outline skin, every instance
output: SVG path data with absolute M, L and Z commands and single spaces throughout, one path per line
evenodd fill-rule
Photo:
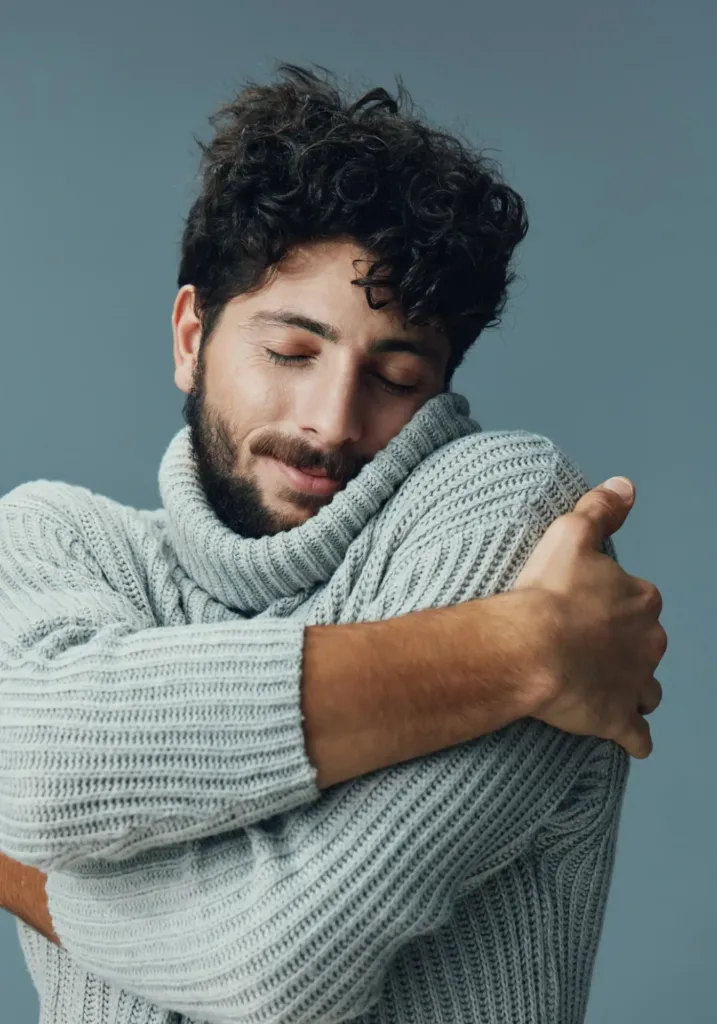
M 393 438 L 427 400 L 445 390 L 445 375 L 450 351 L 447 339 L 433 328 L 405 326 L 399 308 L 370 309 L 364 289 L 350 283 L 367 272 L 370 255 L 350 241 L 313 243 L 295 251 L 260 290 L 228 302 L 209 340 L 202 345 L 202 325 L 194 309 L 195 288 L 186 285 L 177 294 L 172 314 L 176 386 L 188 396 L 184 411 L 190 429 L 202 485 L 215 512 L 226 525 L 244 536 L 259 537 L 295 527 L 319 511 L 334 496 L 313 494 L 289 481 L 275 460 L 294 466 L 322 469 L 343 486 Z M 335 328 L 338 340 L 333 342 L 308 329 L 280 324 L 252 325 L 252 319 L 262 312 L 288 310 Z M 294 364 L 278 365 L 273 358 L 294 357 Z M 396 351 L 399 342 L 415 351 Z
M 60 946 L 60 942 L 54 931 L 46 895 L 46 875 L 37 868 L 26 866 L 0 853 L 0 906 L 25 922 L 50 941 Z
M 349 239 L 303 245 L 269 274 L 258 290 L 228 301 L 210 337 L 202 343 L 202 326 L 194 307 L 195 288 L 185 285 L 176 296 L 171 316 L 176 386 L 187 395 L 184 412 L 191 433 L 200 477 L 212 509 L 227 526 L 244 536 L 260 537 L 301 525 L 334 497 L 310 492 L 310 483 L 289 480 L 276 459 L 292 467 L 322 469 L 342 487 L 396 435 L 426 401 L 447 389 L 446 370 L 450 353 L 448 339 L 434 328 L 407 326 L 395 302 L 377 311 L 369 306 L 364 288 L 350 284 L 352 279 L 366 275 L 372 256 Z M 46 874 L 0 854 L 0 904 L 57 945 L 45 892 Z M 259 312 L 286 310 L 329 327 L 333 341 L 308 327 L 252 321 Z M 285 366 L 273 360 L 270 353 L 299 359 Z M 375 288 L 376 299 L 389 297 Z

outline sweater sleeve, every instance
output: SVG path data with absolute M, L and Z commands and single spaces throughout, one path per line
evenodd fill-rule
M 601 920 L 610 874 L 613 843 L 627 771 L 626 756 L 616 745 L 560 732 L 528 718 L 488 736 L 334 786 L 308 807 L 295 808 L 227 835 L 151 851 L 129 862 L 86 862 L 48 877 L 49 909 L 61 943 L 82 967 L 164 1008 L 218 1024 L 326 1024 L 353 1019 L 377 1005 L 395 955 L 449 924 L 460 900 L 477 892 L 527 857 L 563 809 L 577 836 L 582 863 L 589 863 L 594 882 L 585 898 L 585 873 L 560 870 L 574 840 L 549 842 L 540 883 L 532 867 L 515 874 L 524 890 L 514 893 L 518 926 L 536 942 L 536 957 L 528 972 L 553 972 L 552 961 L 569 940 L 567 981 L 590 979 L 595 940 L 581 930 L 581 913 Z M 464 519 L 470 527 L 438 531 L 429 544 L 410 541 L 392 562 L 368 611 L 397 614 L 426 606 L 426 591 L 440 575 L 442 604 L 508 588 L 517 573 L 516 560 L 525 559 L 551 519 L 565 509 L 546 500 L 542 490 L 536 502 L 517 508 L 509 521 Z M 485 920 L 491 951 L 502 971 L 507 946 L 504 934 Z M 578 1016 L 563 1015 L 555 1021 L 577 1022 Z M 546 978 L 530 976 L 539 989 Z M 596 761 L 610 770 L 595 772 Z
M 304 629 L 296 620 L 242 619 L 199 625 L 156 626 L 145 609 L 111 587 L 75 529 L 33 495 L 33 485 L 24 485 L 0 500 L 0 851 L 18 861 L 47 871 L 70 865 L 80 858 L 98 856 L 113 859 L 133 856 L 145 849 L 231 830 L 316 799 L 316 770 L 306 754 L 300 692 Z

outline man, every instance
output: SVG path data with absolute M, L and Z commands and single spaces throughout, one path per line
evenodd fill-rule
M 380 89 L 349 106 L 331 85 L 303 69 L 283 66 L 285 82 L 247 89 L 212 119 L 217 135 L 205 151 L 203 188 L 188 217 L 172 320 L 176 384 L 187 394 L 186 427 L 172 440 L 160 466 L 161 510 L 134 510 L 78 487 L 43 480 L 22 485 L 0 500 L 1 844 L 9 879 L 5 904 L 20 918 L 19 937 L 40 996 L 42 1024 L 168 1024 L 175 1021 L 467 1021 L 576 1022 L 583 1018 L 610 876 L 629 753 L 650 754 L 648 715 L 661 701 L 655 671 L 666 646 L 657 588 L 620 570 L 609 540 L 630 507 L 605 487 L 591 494 L 572 463 L 547 439 L 521 431 L 483 433 L 449 383 L 466 350 L 503 307 L 513 250 L 527 230 L 523 203 L 478 155 L 408 116 Z

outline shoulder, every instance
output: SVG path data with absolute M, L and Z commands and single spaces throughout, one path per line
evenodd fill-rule
M 30 565 L 34 580 L 48 582 L 52 586 L 83 590 L 109 587 L 111 592 L 125 596 L 149 624 L 155 621 L 155 590 L 159 589 L 167 599 L 166 584 L 171 567 L 167 560 L 163 524 L 163 510 L 149 511 L 134 508 L 80 486 L 49 480 L 36 480 L 20 485 L 0 498 L 0 570 L 16 565 L 19 571 L 27 573 Z
M 0 529 L 9 527 L 13 521 L 21 531 L 34 533 L 37 538 L 48 532 L 76 549 L 80 547 L 102 562 L 102 549 L 122 547 L 124 541 L 133 545 L 144 536 L 152 533 L 158 513 L 136 509 L 85 487 L 48 479 L 39 479 L 20 484 L 0 498 Z
M 112 517 L 130 517 L 141 521 L 143 512 L 81 486 L 55 480 L 37 479 L 19 485 L 0 498 L 0 510 L 3 516 L 14 515 L 24 517 L 41 518 L 54 522 L 61 527 L 81 529 L 87 514 Z
M 561 513 L 569 509 L 589 487 L 575 462 L 551 439 L 542 435 L 520 430 L 495 430 L 464 436 L 441 447 L 422 463 L 418 470 L 424 485 L 441 494 L 445 491 L 473 493 L 481 492 L 485 500 L 500 504 L 502 499 L 525 501 L 544 493 L 559 503 Z
M 424 526 L 433 530 L 458 527 L 463 523 L 499 524 L 518 519 L 533 518 L 545 528 L 557 517 L 572 510 L 590 485 L 576 464 L 551 438 L 522 430 L 478 432 L 452 441 L 433 452 L 410 475 L 395 496 L 395 503 L 405 526 Z
M 4 520 L 11 518 L 19 518 L 29 520 L 43 520 L 49 524 L 70 529 L 77 526 L 81 518 L 81 511 L 99 497 L 86 488 L 59 481 L 44 479 L 38 479 L 18 485 L 0 498 L 0 516 Z

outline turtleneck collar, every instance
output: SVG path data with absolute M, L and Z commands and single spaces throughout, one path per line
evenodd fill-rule
M 459 437 L 482 430 L 469 416 L 469 403 L 462 395 L 443 393 L 427 401 L 393 439 L 367 465 L 315 515 L 290 530 L 258 538 L 246 538 L 233 532 L 218 519 L 208 502 L 198 478 L 188 427 L 182 428 L 171 440 L 159 468 L 159 487 L 172 543 L 184 571 L 214 599 L 244 614 L 257 614 L 279 598 L 291 597 L 328 580 L 344 558 L 349 545 L 419 463 L 438 448 Z

